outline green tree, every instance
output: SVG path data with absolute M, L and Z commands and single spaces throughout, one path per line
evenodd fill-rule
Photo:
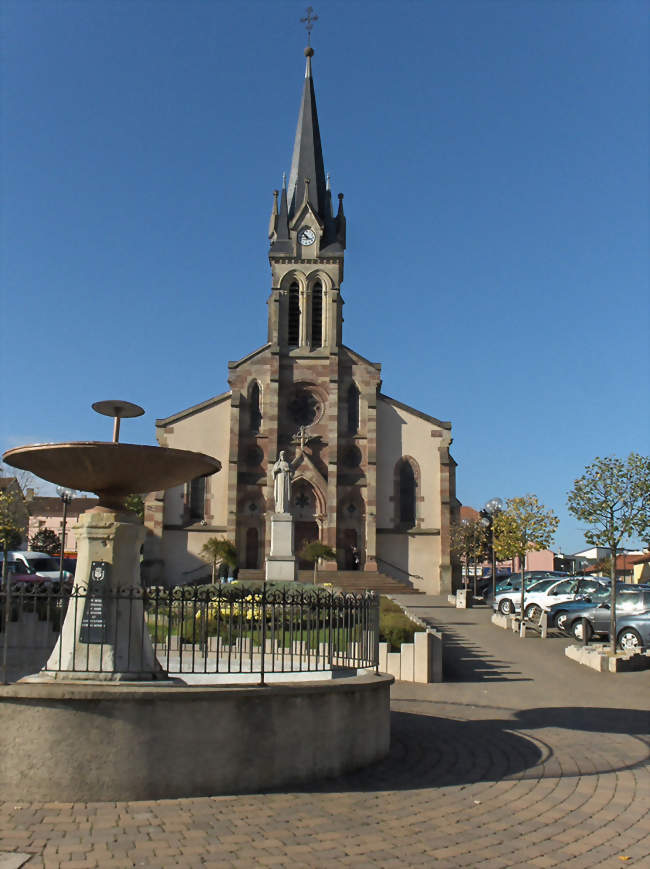
M 573 487 L 568 494 L 568 509 L 577 518 L 590 526 L 584 533 L 587 544 L 609 548 L 611 557 L 610 571 L 611 587 L 610 614 L 610 648 L 613 655 L 616 649 L 616 582 L 615 567 L 617 553 L 623 540 L 636 536 L 646 540 L 650 531 L 650 458 L 631 452 L 626 461 L 614 456 L 602 458 L 598 456 L 574 482 Z
M 332 548 L 318 541 L 313 541 L 306 544 L 300 552 L 300 557 L 307 561 L 313 562 L 314 568 L 313 581 L 316 585 L 318 581 L 318 562 L 323 558 L 334 560 L 336 559 L 336 554 Z
M 479 517 L 475 519 L 463 519 L 451 525 L 451 550 L 460 557 L 465 566 L 466 585 L 469 585 L 470 564 L 474 561 L 474 566 L 485 554 L 488 543 L 488 530 Z M 476 571 L 474 577 L 474 584 L 476 587 Z
M 137 494 L 130 494 L 125 499 L 124 503 L 126 510 L 134 512 L 142 522 L 144 519 L 144 501 L 141 495 Z
M 0 545 L 3 551 L 2 580 L 3 585 L 6 589 L 7 565 L 7 552 L 20 547 L 22 540 L 22 532 L 20 524 L 20 509 L 22 505 L 22 496 L 10 488 L 0 489 Z
M 212 537 L 207 540 L 200 552 L 201 557 L 212 564 L 212 584 L 216 582 L 217 568 L 217 563 L 224 563 L 230 567 L 234 568 L 237 564 L 237 551 L 235 545 L 229 540 Z
M 33 550 L 53 555 L 60 552 L 60 538 L 52 529 L 42 528 L 33 535 L 29 540 L 29 547 Z
M 498 559 L 503 560 L 518 557 L 520 561 L 522 577 L 521 588 L 521 616 L 524 617 L 525 568 L 527 552 L 549 549 L 560 521 L 552 510 L 547 510 L 532 493 L 523 496 L 510 499 L 506 502 L 506 509 L 494 516 L 494 548 Z

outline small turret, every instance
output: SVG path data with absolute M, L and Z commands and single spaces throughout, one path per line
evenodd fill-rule
M 346 246 L 346 219 L 344 214 L 343 203 L 344 194 L 339 192 L 338 196 L 339 204 L 336 219 L 336 239 L 344 250 Z
M 277 225 L 278 211 L 278 201 L 279 191 L 274 189 L 273 194 L 274 199 L 269 224 L 269 228 L 268 235 L 269 239 L 273 238 L 276 232 Z

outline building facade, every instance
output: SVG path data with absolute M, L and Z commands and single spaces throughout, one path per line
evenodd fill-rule
M 453 583 L 448 528 L 460 509 L 455 494 L 455 463 L 450 454 L 451 425 L 381 393 L 381 366 L 343 344 L 342 294 L 347 229 L 341 193 L 335 206 L 325 172 L 311 66 L 313 51 L 307 47 L 305 77 L 289 179 L 274 195 L 269 228 L 271 284 L 268 306 L 267 343 L 228 365 L 229 391 L 156 422 L 160 445 L 201 451 L 222 460 L 221 473 L 147 498 L 146 521 L 149 532 L 145 555 L 151 581 L 188 582 L 207 572 L 198 553 L 210 536 L 227 537 L 236 543 L 241 568 L 262 569 L 270 547 L 270 516 L 274 509 L 272 467 L 282 450 L 294 470 L 291 496 L 297 554 L 305 543 L 317 539 L 336 550 L 337 561 L 324 567 L 380 571 L 431 592 L 450 591 Z

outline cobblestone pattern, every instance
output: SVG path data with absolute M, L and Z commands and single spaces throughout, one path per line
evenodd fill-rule
M 6 802 L 0 805 L 0 850 L 34 854 L 25 866 L 67 869 L 145 867 L 308 866 L 412 866 L 436 864 L 449 867 L 571 866 L 650 865 L 650 778 L 648 766 L 647 717 L 617 722 L 614 715 L 593 724 L 590 732 L 569 727 L 567 721 L 544 714 L 521 721 L 507 711 L 436 703 L 406 697 L 395 701 L 393 747 L 389 759 L 373 768 L 302 792 L 143 803 L 21 805 Z
M 457 650 L 456 676 L 463 680 L 440 685 L 394 684 L 392 750 L 383 763 L 349 776 L 287 793 L 165 801 L 99 804 L 0 804 L 0 867 L 2 851 L 32 854 L 25 867 L 51 869 L 181 867 L 400 867 L 436 865 L 446 867 L 573 867 L 650 866 L 650 720 L 647 673 L 613 676 L 586 670 L 564 659 L 562 644 L 525 641 L 489 626 L 489 613 L 438 609 Z M 492 669 L 477 675 L 477 660 Z

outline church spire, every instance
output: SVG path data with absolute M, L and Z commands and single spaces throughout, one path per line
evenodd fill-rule
M 305 48 L 306 63 L 305 78 L 296 132 L 287 194 L 289 207 L 289 219 L 291 220 L 301 205 L 305 188 L 305 180 L 309 181 L 309 201 L 316 214 L 325 222 L 326 198 L 326 183 L 311 64 L 311 59 L 314 53 L 310 45 Z

